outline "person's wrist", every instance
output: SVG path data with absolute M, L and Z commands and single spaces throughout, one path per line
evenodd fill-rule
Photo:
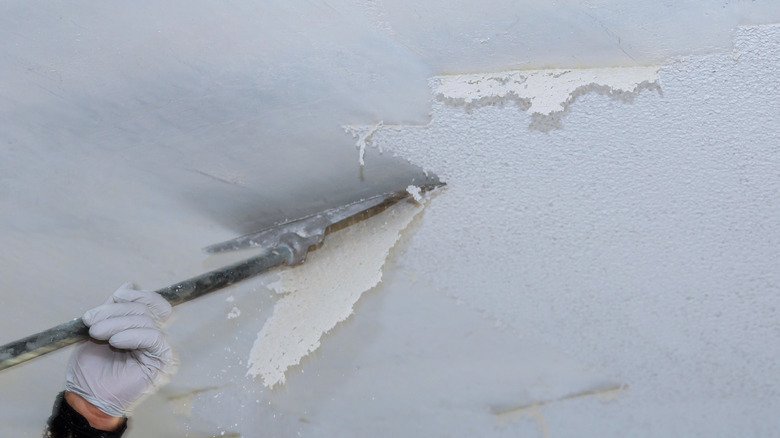
M 92 428 L 110 432 L 117 431 L 125 422 L 125 417 L 114 417 L 103 412 L 82 397 L 74 393 L 66 391 L 64 397 L 66 403 L 72 408 L 86 419 Z

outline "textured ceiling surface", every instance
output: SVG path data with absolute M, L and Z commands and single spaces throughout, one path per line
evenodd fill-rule
M 436 239 L 467 231 L 503 229 L 505 217 L 493 216 L 478 187 L 463 191 L 475 157 L 461 143 L 507 147 L 521 140 L 552 149 L 588 137 L 595 144 L 603 140 L 596 112 L 611 111 L 610 122 L 636 110 L 649 121 L 641 135 L 654 136 L 665 121 L 696 120 L 729 120 L 727 106 L 750 90 L 763 106 L 740 104 L 736 120 L 752 121 L 718 138 L 762 140 L 776 121 L 769 116 L 777 83 L 766 82 L 777 61 L 760 40 L 753 45 L 758 61 L 736 70 L 708 56 L 738 57 L 733 50 L 735 26 L 780 21 L 780 5 L 772 1 L 724 1 L 676 2 L 599 0 L 544 2 L 529 1 L 431 2 L 335 0 L 213 3 L 185 1 L 116 3 L 9 1 L 0 5 L 0 239 L 3 274 L 0 278 L 1 342 L 24 336 L 80 315 L 128 279 L 154 289 L 200 273 L 242 255 L 204 256 L 200 248 L 278 221 L 426 179 L 420 167 L 443 176 L 452 185 L 415 226 L 403 247 L 425 255 L 413 236 L 433 249 Z M 433 255 L 393 265 L 395 271 L 340 333 L 323 341 L 323 352 L 307 363 L 317 371 L 290 379 L 287 392 L 268 393 L 244 376 L 246 352 L 273 303 L 259 281 L 234 289 L 235 301 L 257 309 L 257 318 L 227 325 L 224 294 L 182 308 L 169 330 L 186 363 L 166 394 L 150 400 L 135 429 L 180 436 L 184 426 L 193 436 L 252 430 L 279 417 L 272 432 L 282 437 L 294 432 L 323 436 L 351 425 L 359 437 L 386 418 L 414 418 L 397 433 L 419 430 L 476 436 L 489 425 L 496 436 L 537 429 L 538 412 L 523 410 L 538 403 L 630 383 L 634 374 L 603 364 L 624 347 L 592 340 L 593 356 L 565 343 L 553 346 L 517 335 L 531 324 L 517 322 L 524 313 L 488 292 L 480 299 L 466 268 L 439 282 L 441 258 Z M 660 94 L 645 90 L 624 106 L 606 105 L 597 94 L 578 103 L 557 129 L 544 134 L 525 125 L 481 136 L 461 130 L 473 123 L 463 112 L 441 113 L 427 85 L 434 75 L 559 67 L 632 67 L 663 64 Z M 67 350 L 0 375 L 0 435 L 35 436 L 61 384 Z M 535 245 L 552 258 L 517 270 L 562 277 L 559 243 L 552 242 L 556 217 L 586 239 L 588 230 L 566 222 L 588 205 L 579 210 L 539 209 Z M 386 142 L 384 155 L 369 147 L 364 166 L 359 166 L 355 139 L 344 126 L 373 125 L 384 123 L 374 136 Z M 699 133 L 721 132 L 701 123 L 690 133 L 691 125 L 665 125 L 665 138 L 692 139 Z M 771 165 L 777 153 L 762 154 L 745 146 L 735 159 L 742 166 Z M 439 229 L 432 219 L 467 213 L 473 221 L 454 229 Z M 628 123 L 610 128 L 612 142 L 641 143 Z M 169 415 L 171 401 L 196 399 L 195 417 Z M 553 287 L 535 317 L 551 314 L 566 294 Z M 593 156 L 573 150 L 583 161 L 571 171 L 602 172 Z M 443 296 L 442 285 L 461 278 L 459 295 L 467 307 Z M 713 228 L 714 235 L 748 225 L 732 214 Z M 510 106 L 480 108 L 475 118 L 496 110 L 496 124 L 518 111 Z M 747 275 L 755 288 L 777 278 L 723 268 L 721 274 Z M 510 269 L 479 257 L 470 268 L 500 274 Z M 777 206 L 758 191 L 750 198 L 755 213 Z M 679 339 L 673 324 L 657 334 L 657 343 Z M 361 407 L 367 421 L 351 424 L 343 412 Z M 505 169 L 500 160 L 482 163 L 485 174 Z M 699 104 L 659 105 L 658 99 L 691 99 Z M 518 411 L 525 420 L 504 424 L 501 414 Z M 561 174 L 561 183 L 585 184 L 592 180 Z M 442 370 L 459 353 L 473 361 Z M 522 373 L 488 366 L 497 362 L 522 367 Z M 604 228 L 604 234 L 587 242 L 614 242 Z M 681 151 L 679 159 L 695 168 L 696 160 Z M 406 331 L 392 337 L 392 328 L 401 320 Z M 489 184 L 523 184 L 514 177 Z M 761 386 L 758 376 L 743 383 L 751 388 Z M 687 58 L 694 59 L 679 73 L 674 67 Z M 688 83 L 692 92 L 668 95 Z M 722 189 L 735 196 L 739 181 Z M 432 131 L 405 127 L 432 123 Z M 259 412 L 246 407 L 251 403 L 267 406 Z M 551 414 L 565 417 L 566 404 Z M 387 375 L 383 388 L 370 386 Z M 486 319 L 471 308 L 491 311 Z M 629 270 L 613 278 L 634 278 Z M 442 323 L 435 330 L 426 315 Z M 728 85 L 748 77 L 741 88 Z M 511 276 L 507 284 L 517 286 L 518 276 Z M 632 178 L 616 171 L 623 183 Z M 708 68 L 723 68 L 721 77 Z M 718 368 L 714 360 L 701 367 Z

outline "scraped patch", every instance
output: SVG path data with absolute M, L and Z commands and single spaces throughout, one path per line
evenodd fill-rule
M 606 387 L 583 392 L 576 393 L 552 400 L 538 401 L 530 404 L 509 409 L 494 409 L 494 413 L 501 424 L 511 421 L 516 421 L 525 416 L 529 417 L 535 420 L 539 426 L 544 436 L 549 436 L 549 432 L 540 408 L 553 403 L 590 396 L 594 396 L 601 402 L 609 402 L 616 399 L 628 390 L 628 385 L 611 385 Z
M 514 71 L 497 73 L 443 76 L 434 78 L 439 84 L 434 86 L 434 95 L 445 100 L 451 100 L 469 105 L 475 105 L 482 101 L 491 101 L 496 99 L 513 98 L 527 102 L 529 112 L 542 115 L 548 115 L 565 110 L 577 91 L 590 86 L 608 87 L 611 92 L 634 92 L 642 84 L 657 83 L 659 67 L 648 67 L 532 70 Z
M 390 250 L 400 237 L 400 233 L 423 208 L 420 204 L 403 201 L 378 215 L 329 235 L 321 248 L 309 254 L 304 264 L 281 272 L 279 280 L 274 285 L 277 291 L 286 294 L 276 303 L 273 313 L 259 333 L 250 353 L 248 375 L 261 377 L 265 386 L 272 388 L 276 385 L 285 382 L 285 373 L 288 368 L 299 363 L 302 358 L 319 347 L 321 336 L 352 314 L 353 307 L 362 293 L 376 286 L 382 279 L 382 268 Z

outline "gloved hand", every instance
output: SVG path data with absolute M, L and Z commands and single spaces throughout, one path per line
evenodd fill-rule
M 92 338 L 79 347 L 73 354 L 67 367 L 66 390 L 81 396 L 104 413 L 116 417 L 128 416 L 133 408 L 143 397 L 152 393 L 167 380 L 175 365 L 174 355 L 159 326 L 171 315 L 172 308 L 166 300 L 154 291 L 135 290 L 130 282 L 118 288 L 105 304 L 88 311 L 82 317 L 83 322 L 90 328 L 89 333 Z

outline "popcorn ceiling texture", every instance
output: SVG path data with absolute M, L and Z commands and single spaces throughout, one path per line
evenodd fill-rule
M 778 315 L 780 297 L 780 91 L 776 70 L 780 60 L 780 25 L 738 28 L 732 53 L 678 59 L 658 69 L 658 90 L 638 90 L 629 101 L 594 92 L 579 96 L 560 117 L 560 127 L 544 132 L 530 128 L 531 114 L 515 110 L 516 101 L 500 94 L 468 109 L 460 101 L 434 100 L 431 122 L 425 126 L 383 126 L 372 134 L 371 143 L 437 173 L 449 187 L 427 211 L 426 221 L 437 226 L 419 228 L 404 263 L 420 266 L 435 288 L 493 316 L 532 337 L 563 349 L 629 386 L 629 390 L 607 404 L 590 399 L 569 399 L 540 408 L 551 437 L 573 437 L 588 429 L 590 436 L 771 436 L 779 430 L 780 354 Z M 459 97 L 477 102 L 489 96 L 474 90 Z M 462 77 L 444 77 L 442 84 L 458 83 Z

